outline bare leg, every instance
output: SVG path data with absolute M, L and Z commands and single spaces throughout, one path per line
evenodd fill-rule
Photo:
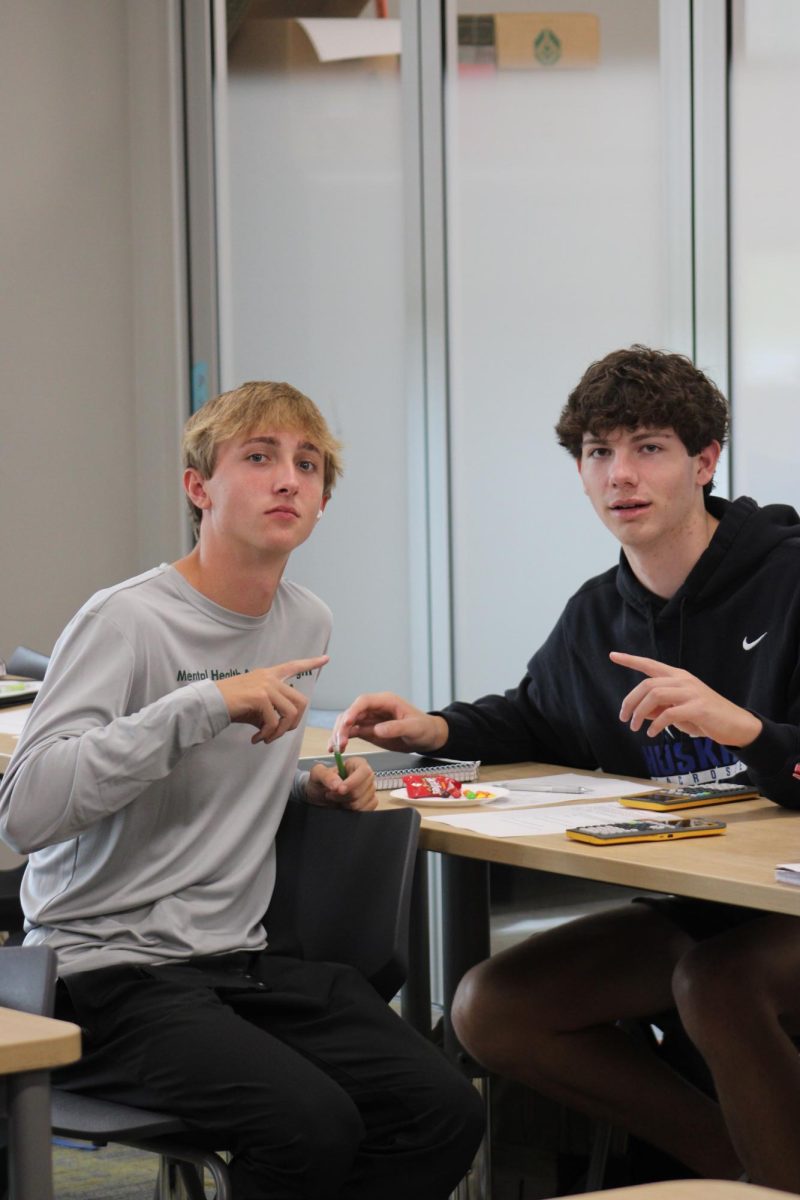
M 622 908 L 585 918 L 543 933 L 480 964 L 466 975 L 456 994 L 452 1016 L 458 1036 L 473 1056 L 494 1072 L 514 1078 L 548 1096 L 591 1115 L 607 1119 L 668 1152 L 701 1175 L 735 1179 L 742 1172 L 718 1106 L 614 1024 L 620 1019 L 643 1017 L 674 1006 L 671 983 L 676 963 L 696 943 L 661 914 L 641 904 L 629 904 Z
M 797 1132 L 800 1109 L 800 1057 L 790 1035 L 800 1033 L 800 918 L 769 914 L 696 945 L 678 965 L 673 983 L 682 1021 L 712 1071 L 721 1107 L 740 1158 L 754 1183 L 800 1193 L 800 1139 Z

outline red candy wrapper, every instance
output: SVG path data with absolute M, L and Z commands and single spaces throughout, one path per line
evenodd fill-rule
M 445 797 L 460 798 L 462 786 L 460 782 L 446 776 L 424 776 L 411 774 L 402 777 L 409 800 L 430 797 Z

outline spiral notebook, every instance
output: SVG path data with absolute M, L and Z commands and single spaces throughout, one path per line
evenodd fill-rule
M 375 773 L 377 790 L 386 790 L 403 787 L 403 775 L 413 774 L 428 775 L 444 775 L 462 782 L 470 782 L 477 779 L 481 760 L 457 760 L 403 752 L 380 751 L 357 755 L 369 762 Z M 298 765 L 300 770 L 308 770 L 316 763 L 321 762 L 331 766 L 335 765 L 332 757 L 323 756 L 300 759 Z

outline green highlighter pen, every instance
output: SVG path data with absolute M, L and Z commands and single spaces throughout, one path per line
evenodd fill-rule
M 333 754 L 339 776 L 343 780 L 347 779 L 347 774 L 344 759 L 340 750 L 340 743 L 339 734 L 335 732 L 333 740 Z

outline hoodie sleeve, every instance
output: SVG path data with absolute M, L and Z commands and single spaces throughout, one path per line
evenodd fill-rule
M 781 806 L 789 809 L 800 810 L 800 591 L 797 586 L 796 570 L 787 569 L 787 555 L 779 560 L 780 571 L 777 583 L 772 588 L 780 615 L 783 640 L 774 648 L 771 671 L 766 676 L 767 682 L 772 682 L 772 690 L 763 686 L 759 695 L 742 704 L 762 721 L 761 734 L 749 746 L 736 748 L 737 755 L 746 764 L 749 778 L 762 794 Z M 797 557 L 796 544 L 792 542 L 792 552 L 788 562 L 793 568 Z
M 100 819 L 125 807 L 154 782 L 167 776 L 190 747 L 210 739 L 231 723 L 222 695 L 210 680 L 182 686 L 136 711 L 131 711 L 131 692 L 134 673 L 134 650 L 116 625 L 97 613 L 85 612 L 77 616 L 59 640 L 45 679 L 0 787 L 0 836 L 14 849 L 24 854 L 75 836 Z
M 581 728 L 579 698 L 576 694 L 576 673 L 571 668 L 570 640 L 567 628 L 569 607 L 542 647 L 528 663 L 527 672 L 517 687 L 504 693 L 486 695 L 472 703 L 454 702 L 436 714 L 445 718 L 449 728 L 448 742 L 436 752 L 444 757 L 477 758 L 486 763 L 539 761 L 592 770 L 599 765 Z
M 749 778 L 762 794 L 783 807 L 800 810 L 800 725 L 779 723 L 765 718 L 762 714 L 755 712 L 763 724 L 762 732 L 749 746 L 736 749 L 736 753 L 747 766 Z

